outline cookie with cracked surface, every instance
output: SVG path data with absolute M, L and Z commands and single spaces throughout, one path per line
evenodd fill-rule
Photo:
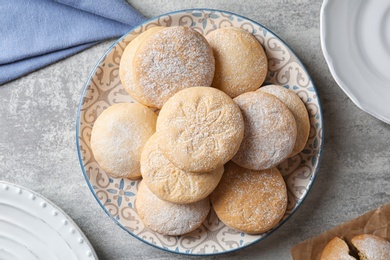
M 139 216 L 145 225 L 151 229 L 163 235 L 182 235 L 190 232 L 198 228 L 206 218 L 210 210 L 210 201 L 209 197 L 197 202 L 189 204 L 176 204 L 162 200 L 152 193 L 147 186 L 144 181 L 141 181 L 136 195 L 135 206 Z
M 310 130 L 310 123 L 309 119 L 308 112 L 305 105 L 296 93 L 279 85 L 267 85 L 262 87 L 257 91 L 262 91 L 273 95 L 280 99 L 290 110 L 293 114 L 295 118 L 297 125 L 297 136 L 295 144 L 293 150 L 289 156 L 289 158 L 297 154 L 303 150 L 307 142 L 309 136 Z
M 291 153 L 295 145 L 297 133 L 297 128 L 295 119 L 292 113 L 285 104 L 276 97 L 270 94 L 260 91 L 254 91 L 245 93 L 235 98 L 234 100 L 240 108 L 243 115 L 245 127 L 243 140 L 238 151 L 232 159 L 237 164 L 245 168 L 256 170 L 260 170 L 270 168 L 275 166 L 287 158 Z
M 233 98 L 248 91 L 253 91 L 259 88 L 265 80 L 268 69 L 268 63 L 266 55 L 262 46 L 258 40 L 253 35 L 247 31 L 242 29 L 231 27 L 225 27 L 213 31 L 206 35 L 206 38 L 213 50 L 215 61 L 215 76 L 211 85 L 223 91 Z
M 327 243 L 321 254 L 320 259 L 321 260 L 356 260 L 356 258 L 351 256 L 349 253 L 350 251 L 347 243 L 342 239 L 338 237 L 335 237 Z
M 275 167 L 270 169 L 260 171 L 256 171 L 243 168 L 230 161 L 225 166 L 225 171 L 221 180 L 216 189 L 211 193 L 210 198 L 214 209 L 219 219 L 226 225 L 234 229 L 250 234 L 256 234 L 265 232 L 273 228 L 281 220 L 285 213 L 287 206 L 287 189 L 283 177 Z
M 390 242 L 383 238 L 372 234 L 362 234 L 355 236 L 351 239 L 351 243 L 354 245 L 358 252 L 360 259 L 365 260 L 386 260 L 390 259 Z
M 92 152 L 97 162 L 104 171 L 115 177 L 124 177 L 134 179 L 141 177 L 140 166 L 140 160 L 142 149 L 149 138 L 155 131 L 157 115 L 147 107 L 140 104 L 132 103 L 119 103 L 109 107 L 101 113 L 94 123 L 91 134 L 91 146 Z
M 206 172 L 211 171 L 220 167 L 232 158 L 237 151 L 241 143 L 244 132 L 244 123 L 242 115 L 238 106 L 228 95 L 217 89 L 210 87 L 193 87 L 182 90 L 169 99 L 160 111 L 157 122 L 156 131 L 162 134 L 160 146 L 166 157 L 175 165 L 183 170 L 193 172 Z
M 218 184 L 222 176 L 224 169 L 222 166 L 210 172 L 200 173 L 187 172 L 180 169 L 171 163 L 165 156 L 160 149 L 159 146 L 162 136 L 156 133 L 146 143 L 142 152 L 141 159 L 141 171 L 143 180 L 152 192 L 161 199 L 175 203 L 182 204 L 187 204 L 199 201 L 207 197 L 215 188 Z
M 120 61 L 119 70 L 119 74 L 122 85 L 128 94 L 135 100 L 143 104 L 148 103 L 146 99 L 143 97 L 142 93 L 137 86 L 134 81 L 133 70 L 133 65 L 132 65 L 135 53 L 142 42 L 147 38 L 165 27 L 160 26 L 156 26 L 149 29 L 143 32 L 131 41 L 125 48 Z
M 145 105 L 150 107 L 161 108 L 166 101 L 173 95 L 180 90 L 194 86 L 210 86 L 214 76 L 215 66 L 215 62 L 212 50 L 205 38 L 199 33 L 190 27 L 178 26 L 164 28 L 143 41 L 138 48 L 134 56 L 133 63 L 133 70 L 134 82 L 138 87 L 142 96 L 146 100 Z

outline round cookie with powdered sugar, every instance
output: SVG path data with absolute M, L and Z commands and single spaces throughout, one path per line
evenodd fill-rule
M 260 170 L 270 168 L 275 166 L 287 158 L 291 153 L 295 145 L 297 133 L 297 128 L 295 119 L 293 115 L 286 105 L 276 97 L 267 93 L 259 91 L 245 93 L 235 98 L 234 100 L 240 108 L 243 115 L 245 128 L 244 133 L 244 138 L 238 151 L 232 159 L 237 164 L 245 168 L 256 170 Z
M 157 122 L 156 131 L 162 135 L 160 147 L 164 154 L 174 165 L 183 170 L 193 172 L 206 172 L 211 171 L 220 167 L 232 158 L 240 146 L 244 132 L 244 123 L 242 115 L 238 106 L 228 95 L 217 89 L 210 87 L 192 87 L 180 91 L 168 100 L 160 111 Z
M 178 26 L 164 28 L 146 38 L 139 46 L 134 56 L 133 63 L 133 73 L 134 81 L 140 91 L 144 104 L 150 107 L 161 108 L 166 101 L 178 91 L 189 87 L 198 86 L 210 86 L 214 76 L 215 66 L 215 62 L 212 50 L 205 38 L 199 33 L 190 27 Z
M 390 242 L 383 238 L 376 235 L 370 234 L 359 234 L 361 235 L 354 236 L 351 240 L 351 242 L 358 251 L 360 259 L 369 260 L 386 260 L 390 259 Z
M 249 91 L 253 91 L 259 88 L 265 80 L 268 69 L 268 63 L 266 55 L 261 44 L 252 34 L 245 30 L 233 27 L 224 27 L 213 31 L 206 35 L 206 38 L 213 50 L 215 59 L 215 75 L 211 86 L 217 88 L 227 93 L 232 98 Z
M 176 204 L 162 200 L 152 193 L 144 182 L 142 180 L 139 185 L 136 197 L 135 206 L 139 216 L 145 225 L 151 229 L 163 235 L 182 235 L 190 232 L 198 228 L 206 218 L 210 210 L 210 201 L 209 197 L 197 202 L 189 204 Z
M 152 35 L 165 27 L 157 26 L 158 27 L 153 27 L 145 31 L 139 35 L 128 44 L 125 49 L 123 53 L 120 61 L 119 70 L 119 74 L 122 85 L 128 94 L 135 100 L 143 104 L 148 103 L 147 99 L 143 96 L 137 85 L 136 85 L 134 81 L 133 70 L 133 61 L 135 53 L 142 42 L 148 37 Z
M 307 142 L 309 136 L 310 130 L 310 123 L 307 109 L 306 109 L 305 105 L 296 93 L 283 87 L 279 85 L 268 85 L 261 87 L 258 91 L 266 92 L 275 96 L 283 102 L 290 110 L 294 116 L 297 124 L 297 136 L 295 144 L 293 150 L 289 156 L 291 157 L 297 154 L 303 150 Z
M 275 167 L 270 169 L 259 171 L 255 171 L 243 168 L 230 161 L 225 166 L 225 171 L 221 180 L 217 187 L 210 195 L 212 205 L 218 217 L 223 223 L 232 228 L 250 234 L 256 234 L 265 232 L 271 229 L 281 220 L 285 213 L 287 206 L 287 189 L 283 177 Z
M 91 134 L 91 149 L 96 160 L 100 167 L 109 174 L 115 177 L 125 177 L 133 179 L 141 177 L 140 166 L 140 158 L 143 147 L 149 138 L 155 131 L 157 115 L 147 107 L 143 105 L 134 103 L 121 103 L 112 105 L 102 112 L 94 123 Z
M 143 180 L 152 192 L 161 199 L 175 203 L 184 204 L 193 203 L 203 199 L 209 195 L 215 188 L 218 184 L 224 171 L 223 165 L 220 167 L 210 172 L 200 173 L 195 173 L 181 170 L 170 162 L 165 156 L 159 147 L 160 139 L 163 137 L 156 132 L 148 141 L 145 145 L 141 157 L 141 169 Z

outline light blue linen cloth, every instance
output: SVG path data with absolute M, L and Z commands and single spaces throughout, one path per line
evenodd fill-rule
M 0 0 L 0 85 L 81 51 L 93 45 L 106 39 L 119 37 L 146 20 L 144 17 L 123 0 Z

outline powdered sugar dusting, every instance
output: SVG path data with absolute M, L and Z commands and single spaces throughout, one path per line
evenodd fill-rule
M 193 87 L 181 91 L 174 95 L 164 106 L 160 112 L 157 124 L 157 132 L 163 133 L 164 137 L 161 143 L 161 148 L 168 159 L 178 167 L 188 171 L 199 172 L 203 172 L 218 168 L 231 159 L 238 149 L 243 137 L 244 129 L 244 122 L 239 108 L 228 95 L 217 89 L 209 87 Z
M 260 88 L 259 91 L 262 91 L 271 94 L 275 96 L 283 102 L 290 110 L 294 116 L 297 124 L 297 138 L 292 153 L 288 156 L 290 157 L 302 151 L 305 146 L 307 142 L 310 130 L 310 123 L 307 110 L 304 104 L 296 93 L 283 87 L 278 85 L 268 85 Z
M 355 236 L 351 241 L 354 246 L 358 249 L 359 253 L 363 255 L 365 258 L 363 259 L 372 260 L 370 259 L 381 260 L 389 260 L 390 258 L 390 242 L 380 237 L 374 235 L 368 234 L 364 234 L 356 236 Z
M 296 122 L 294 117 L 290 111 L 278 98 L 266 93 L 257 91 L 255 92 L 248 92 L 237 97 L 234 100 L 240 108 L 244 118 L 244 138 L 238 151 L 232 160 L 240 166 L 250 169 L 258 170 L 270 168 L 277 165 L 288 157 L 294 147 L 297 134 Z
M 137 194 L 135 205 L 140 217 L 146 226 L 159 233 L 167 235 L 181 235 L 192 231 L 200 226 L 207 216 L 210 210 L 210 201 L 208 197 L 198 202 L 190 204 L 177 204 L 161 200 L 150 191 L 144 181 L 141 181 Z
M 210 86 L 214 75 L 215 65 L 214 57 L 211 48 L 203 36 L 191 28 L 187 27 L 178 26 L 166 28 L 156 33 L 143 42 L 138 49 L 134 57 L 133 64 L 133 68 L 134 80 L 145 98 L 149 101 L 149 105 L 154 107 L 161 108 L 164 103 L 174 94 L 182 89 L 195 86 Z
M 138 87 L 134 82 L 133 69 L 133 62 L 134 56 L 139 46 L 142 42 L 144 40 L 158 31 L 163 29 L 165 27 L 156 26 L 158 27 L 153 27 L 145 31 L 139 35 L 128 44 L 125 49 L 120 60 L 119 71 L 120 78 L 122 85 L 127 92 L 131 96 L 136 100 L 141 103 L 147 105 L 148 103 L 147 101 L 140 91 Z
M 219 218 L 227 225 L 247 233 L 258 233 L 265 232 L 277 224 L 283 216 L 287 206 L 287 190 L 286 185 L 280 173 L 276 168 L 260 171 L 255 171 L 242 168 L 230 161 L 225 167 L 225 172 L 221 181 L 211 196 L 212 203 Z
M 175 203 L 185 204 L 195 202 L 205 198 L 212 192 L 219 182 L 222 176 L 224 169 L 222 166 L 210 172 L 202 173 L 196 173 L 183 171 L 172 164 L 163 154 L 159 147 L 159 143 L 161 138 L 158 134 L 154 134 L 147 142 L 143 150 L 141 158 L 141 171 L 144 182 L 146 183 L 150 190 L 160 198 Z
M 106 172 L 114 176 L 121 177 L 138 178 L 141 176 L 140 169 L 140 159 L 142 149 L 148 139 L 155 131 L 157 115 L 148 108 L 142 105 L 133 103 L 119 103 L 111 106 L 100 115 L 94 124 L 91 135 L 91 146 L 95 159 Z

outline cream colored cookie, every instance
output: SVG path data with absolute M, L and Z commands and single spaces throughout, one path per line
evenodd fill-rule
M 115 177 L 125 177 L 133 179 L 141 177 L 140 166 L 140 158 L 143 147 L 149 138 L 155 131 L 157 115 L 148 108 L 140 104 L 132 103 L 115 104 L 109 107 L 101 113 L 94 123 L 91 135 L 91 148 L 94 156 L 98 164 L 109 174 Z
M 297 137 L 294 148 L 292 152 L 288 157 L 291 157 L 297 154 L 303 150 L 307 142 L 310 131 L 310 123 L 309 119 L 308 112 L 305 105 L 296 93 L 281 86 L 277 85 L 268 85 L 260 88 L 258 91 L 262 91 L 273 95 L 280 99 L 290 110 L 294 116 L 297 124 Z
M 165 201 L 160 199 L 151 192 L 145 183 L 142 180 L 139 185 L 136 197 L 135 206 L 139 216 L 145 225 L 151 229 L 163 235 L 182 235 L 190 232 L 198 228 L 203 222 L 207 216 L 210 210 L 210 202 L 209 197 L 197 202 L 189 204 L 177 204 Z
M 356 260 L 356 258 L 352 257 L 349 253 L 349 248 L 346 242 L 342 239 L 338 237 L 336 237 L 329 241 L 323 250 L 321 254 L 320 260 Z
M 362 234 L 356 236 L 351 239 L 351 242 L 355 247 L 358 251 L 359 256 L 361 260 L 390 260 L 390 242 L 383 238 L 375 235 L 369 234 Z
M 215 188 L 218 184 L 222 176 L 224 169 L 222 166 L 210 172 L 200 173 L 186 172 L 173 165 L 163 154 L 159 147 L 161 136 L 154 134 L 145 145 L 141 157 L 141 171 L 143 180 L 152 192 L 161 199 L 175 203 L 186 204 L 196 202 L 208 196 Z
M 294 116 L 285 104 L 273 95 L 259 91 L 243 93 L 234 99 L 240 108 L 244 118 L 245 127 L 244 138 L 238 151 L 232 160 L 242 167 L 254 170 L 260 170 L 270 168 L 275 166 L 287 158 L 291 153 L 295 144 L 297 133 L 297 129 Z
M 281 220 L 285 213 L 287 206 L 287 189 L 283 177 L 275 167 L 267 170 L 257 171 L 242 168 L 232 162 L 228 162 L 225 166 L 225 171 L 221 180 L 218 186 L 210 195 L 212 205 L 218 217 L 223 223 L 232 228 L 250 234 L 256 234 L 265 232 L 273 228 Z
M 137 86 L 134 81 L 133 72 L 133 67 L 132 65 L 135 53 L 143 40 L 157 32 L 166 27 L 156 26 L 158 27 L 153 27 L 143 32 L 130 42 L 126 47 L 123 53 L 120 61 L 119 70 L 119 74 L 122 85 L 128 94 L 135 100 L 143 104 L 147 103 L 147 100 L 145 99 Z
M 161 108 L 166 101 L 173 95 L 180 90 L 194 86 L 210 86 L 214 76 L 215 62 L 211 47 L 203 36 L 190 27 L 178 26 L 165 28 L 155 33 L 143 41 L 138 48 L 134 56 L 133 63 L 133 71 L 134 81 L 137 85 L 143 97 L 147 102 L 144 104 L 151 107 Z
M 215 74 L 212 86 L 217 88 L 223 91 L 233 98 L 248 91 L 253 91 L 259 88 L 264 81 L 268 70 L 268 63 L 266 55 L 260 42 L 250 33 L 242 29 L 231 27 L 220 28 L 209 33 L 206 38 L 213 50 L 215 61 Z
M 183 170 L 193 172 L 207 172 L 216 169 L 220 167 L 232 158 L 237 151 L 242 141 L 244 130 L 244 124 L 242 115 L 239 108 L 231 98 L 220 90 L 210 87 L 193 87 L 182 90 L 169 99 L 161 110 L 157 122 L 157 130 L 162 136 L 160 146 L 166 157 L 175 165 Z

